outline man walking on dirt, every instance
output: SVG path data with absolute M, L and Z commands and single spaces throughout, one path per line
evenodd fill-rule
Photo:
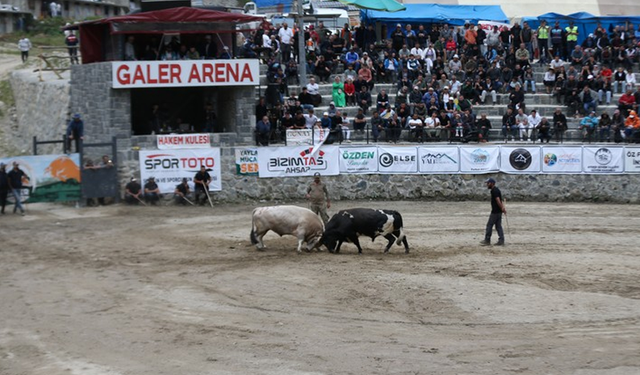
M 491 245 L 491 238 L 493 226 L 495 225 L 498 236 L 498 242 L 494 245 L 499 246 L 504 246 L 504 234 L 502 226 L 502 214 L 507 214 L 505 205 L 502 200 L 501 191 L 495 186 L 496 182 L 493 178 L 490 178 L 485 181 L 487 188 L 491 190 L 491 206 L 492 208 L 490 216 L 486 226 L 485 236 L 484 240 L 479 243 L 483 246 Z
M 310 210 L 319 215 L 325 224 L 329 219 L 327 209 L 331 206 L 329 197 L 327 189 L 325 184 L 321 182 L 320 177 L 320 173 L 316 172 L 314 175 L 314 180 L 309 186 L 307 190 L 306 198 L 310 201 Z
M 10 189 L 15 200 L 15 203 L 13 211 L 14 215 L 18 209 L 21 211 L 21 215 L 25 216 L 25 211 L 22 204 L 21 199 L 21 191 L 23 187 L 23 179 L 28 181 L 29 177 L 19 168 L 19 164 L 17 162 L 13 162 L 13 168 L 7 175 Z

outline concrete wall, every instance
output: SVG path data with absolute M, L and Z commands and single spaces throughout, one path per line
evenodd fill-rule
M 35 74 L 29 70 L 19 70 L 12 73 L 10 77 L 10 82 L 14 95 L 18 128 L 13 130 L 10 135 L 12 144 L 17 150 L 26 151 L 31 154 L 33 136 L 37 136 L 39 140 L 52 140 L 62 139 L 67 127 L 69 116 L 69 84 L 67 79 L 60 80 L 50 72 L 43 74 L 44 82 L 40 82 L 39 75 Z M 44 145 L 39 148 L 39 153 L 63 152 L 61 146 Z

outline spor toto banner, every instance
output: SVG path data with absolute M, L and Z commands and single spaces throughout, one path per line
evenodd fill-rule
M 209 148 L 211 147 L 209 134 L 205 133 L 200 134 L 179 134 L 157 135 L 157 145 L 158 149 L 181 149 L 204 148 Z
M 625 150 L 621 147 L 583 147 L 583 171 L 587 173 L 606 173 L 608 174 L 623 173 L 624 163 L 623 155 Z
M 546 146 L 542 148 L 542 171 L 545 173 L 560 173 L 565 174 L 578 173 L 582 173 L 582 147 L 566 147 Z
M 314 152 L 314 146 L 297 146 L 293 147 L 259 147 L 258 158 L 259 177 L 288 177 L 311 176 L 318 171 L 323 175 L 339 175 L 339 148 L 336 146 L 321 146 Z
M 168 150 L 145 150 L 139 152 L 139 156 L 141 176 L 141 185 L 144 186 L 149 177 L 154 177 L 162 194 L 175 192 L 175 187 L 185 178 L 189 181 L 191 189 L 193 186 L 193 180 L 202 165 L 206 167 L 212 179 L 209 186 L 209 191 L 221 191 L 221 175 L 220 148 L 210 148 L 208 149 L 197 149 L 193 150 L 187 149 L 166 151 Z
M 640 173 L 640 147 L 625 147 L 625 153 L 624 157 L 625 161 L 625 171 L 628 173 Z
M 460 166 L 460 159 L 458 147 L 418 147 L 418 157 L 419 173 L 455 173 L 459 172 Z
M 533 174 L 540 173 L 541 169 L 540 160 L 540 147 L 533 146 L 515 147 L 509 147 L 501 146 L 500 155 L 501 156 L 500 171 L 507 173 L 516 173 Z
M 112 85 L 113 89 L 172 87 L 225 86 L 255 86 L 259 84 L 259 63 L 257 59 L 235 59 L 233 60 L 195 60 L 173 61 L 120 61 L 112 63 Z
M 489 147 L 460 147 L 460 172 L 465 173 L 477 174 L 497 172 L 499 171 L 499 165 L 500 147 L 491 146 Z
M 414 147 L 378 147 L 378 167 L 379 173 L 417 173 L 418 169 L 417 156 L 417 149 Z
M 365 174 L 373 174 L 378 173 L 378 148 L 374 146 L 372 147 L 340 147 L 340 156 L 339 160 L 340 164 L 340 173 L 351 173 L 356 174 L 360 173 Z

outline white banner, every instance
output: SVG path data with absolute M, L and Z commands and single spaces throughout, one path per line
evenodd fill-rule
M 417 151 L 416 147 L 378 147 L 378 169 L 379 173 L 417 173 L 418 169 L 417 155 Z
M 257 59 L 235 59 L 231 60 L 194 60 L 172 61 L 124 61 L 112 62 L 112 84 L 114 89 L 129 88 L 180 87 L 217 86 L 255 86 L 259 84 L 259 63 Z
M 288 146 L 310 145 L 322 143 L 329 135 L 329 130 L 321 129 L 314 129 L 312 133 L 312 129 L 288 129 L 286 132 L 286 141 Z
M 582 147 L 578 146 L 576 147 L 554 146 L 544 146 L 542 149 L 543 160 L 542 165 L 542 171 L 545 173 L 560 173 L 565 174 L 578 173 L 582 173 Z
M 212 179 L 208 189 L 211 191 L 221 191 L 221 169 L 220 148 L 210 148 L 208 149 L 199 149 L 189 150 L 189 149 L 166 151 L 167 150 L 143 150 L 139 152 L 139 156 L 141 176 L 141 185 L 144 185 L 150 177 L 154 177 L 162 194 L 174 193 L 176 185 L 182 182 L 182 178 L 187 178 L 192 189 L 194 176 L 200 171 L 200 166 L 205 166 Z
M 419 167 L 419 173 L 438 173 L 442 174 L 459 172 L 460 166 L 460 157 L 458 147 L 418 147 Z
M 201 134 L 179 134 L 157 135 L 157 145 L 158 149 L 182 149 L 205 148 L 211 148 L 210 136 L 206 133 Z
M 500 148 L 495 146 L 489 146 L 487 147 L 460 147 L 460 172 L 465 173 L 480 173 L 478 174 L 497 172 L 499 171 L 499 164 Z
M 624 149 L 621 147 L 583 147 L 583 171 L 587 173 L 606 173 L 608 174 L 623 173 L 624 163 Z
M 624 155 L 625 163 L 625 172 L 630 173 L 640 173 L 640 147 L 625 147 L 625 157 Z
M 236 148 L 235 151 L 236 169 L 236 173 L 240 175 L 258 175 L 258 148 Z
M 336 146 L 322 146 L 317 152 L 313 153 L 313 147 L 309 146 L 297 146 L 293 147 L 259 147 L 258 158 L 259 177 L 288 177 L 311 176 L 318 171 L 323 175 L 339 175 L 339 148 Z
M 340 156 L 339 160 L 340 164 L 340 173 L 351 173 L 355 174 L 359 173 L 366 174 L 373 174 L 378 173 L 378 149 L 375 145 L 368 147 L 340 147 Z
M 501 146 L 500 151 L 501 162 L 500 163 L 500 171 L 513 174 L 516 173 L 531 174 L 540 173 L 541 169 L 540 160 L 540 146 L 534 146 L 512 147 Z

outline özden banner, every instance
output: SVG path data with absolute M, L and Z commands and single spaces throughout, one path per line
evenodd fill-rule
M 625 172 L 630 173 L 640 173 L 640 147 L 625 147 L 625 156 L 624 154 L 625 162 Z
M 366 147 L 358 147 L 340 148 L 340 156 L 339 160 L 340 164 L 340 173 L 363 174 L 370 174 L 378 172 L 378 147 L 374 146 L 370 146 Z
M 181 182 L 183 178 L 187 178 L 190 186 L 193 190 L 193 180 L 195 176 L 203 165 L 211 176 L 211 181 L 209 187 L 209 191 L 218 191 L 222 190 L 221 183 L 221 173 L 220 148 L 209 148 L 207 149 L 158 150 L 148 150 L 140 151 L 139 155 L 141 179 L 141 185 L 144 185 L 150 177 L 154 177 L 161 193 L 165 194 L 174 192 L 177 185 Z
M 338 175 L 340 171 L 339 168 L 339 147 L 335 146 L 322 146 L 318 147 L 308 146 L 297 146 L 293 147 L 265 147 L 259 148 L 258 159 L 259 177 L 290 177 L 311 176 L 317 172 L 323 175 Z
M 30 178 L 23 178 L 22 200 L 30 203 L 39 202 L 58 202 L 79 200 L 81 198 L 80 157 L 78 153 L 66 155 L 48 155 L 20 156 L 4 158 L 0 158 L 0 163 L 6 164 L 6 172 L 8 173 L 13 167 L 14 162 L 18 163 L 18 167 Z

